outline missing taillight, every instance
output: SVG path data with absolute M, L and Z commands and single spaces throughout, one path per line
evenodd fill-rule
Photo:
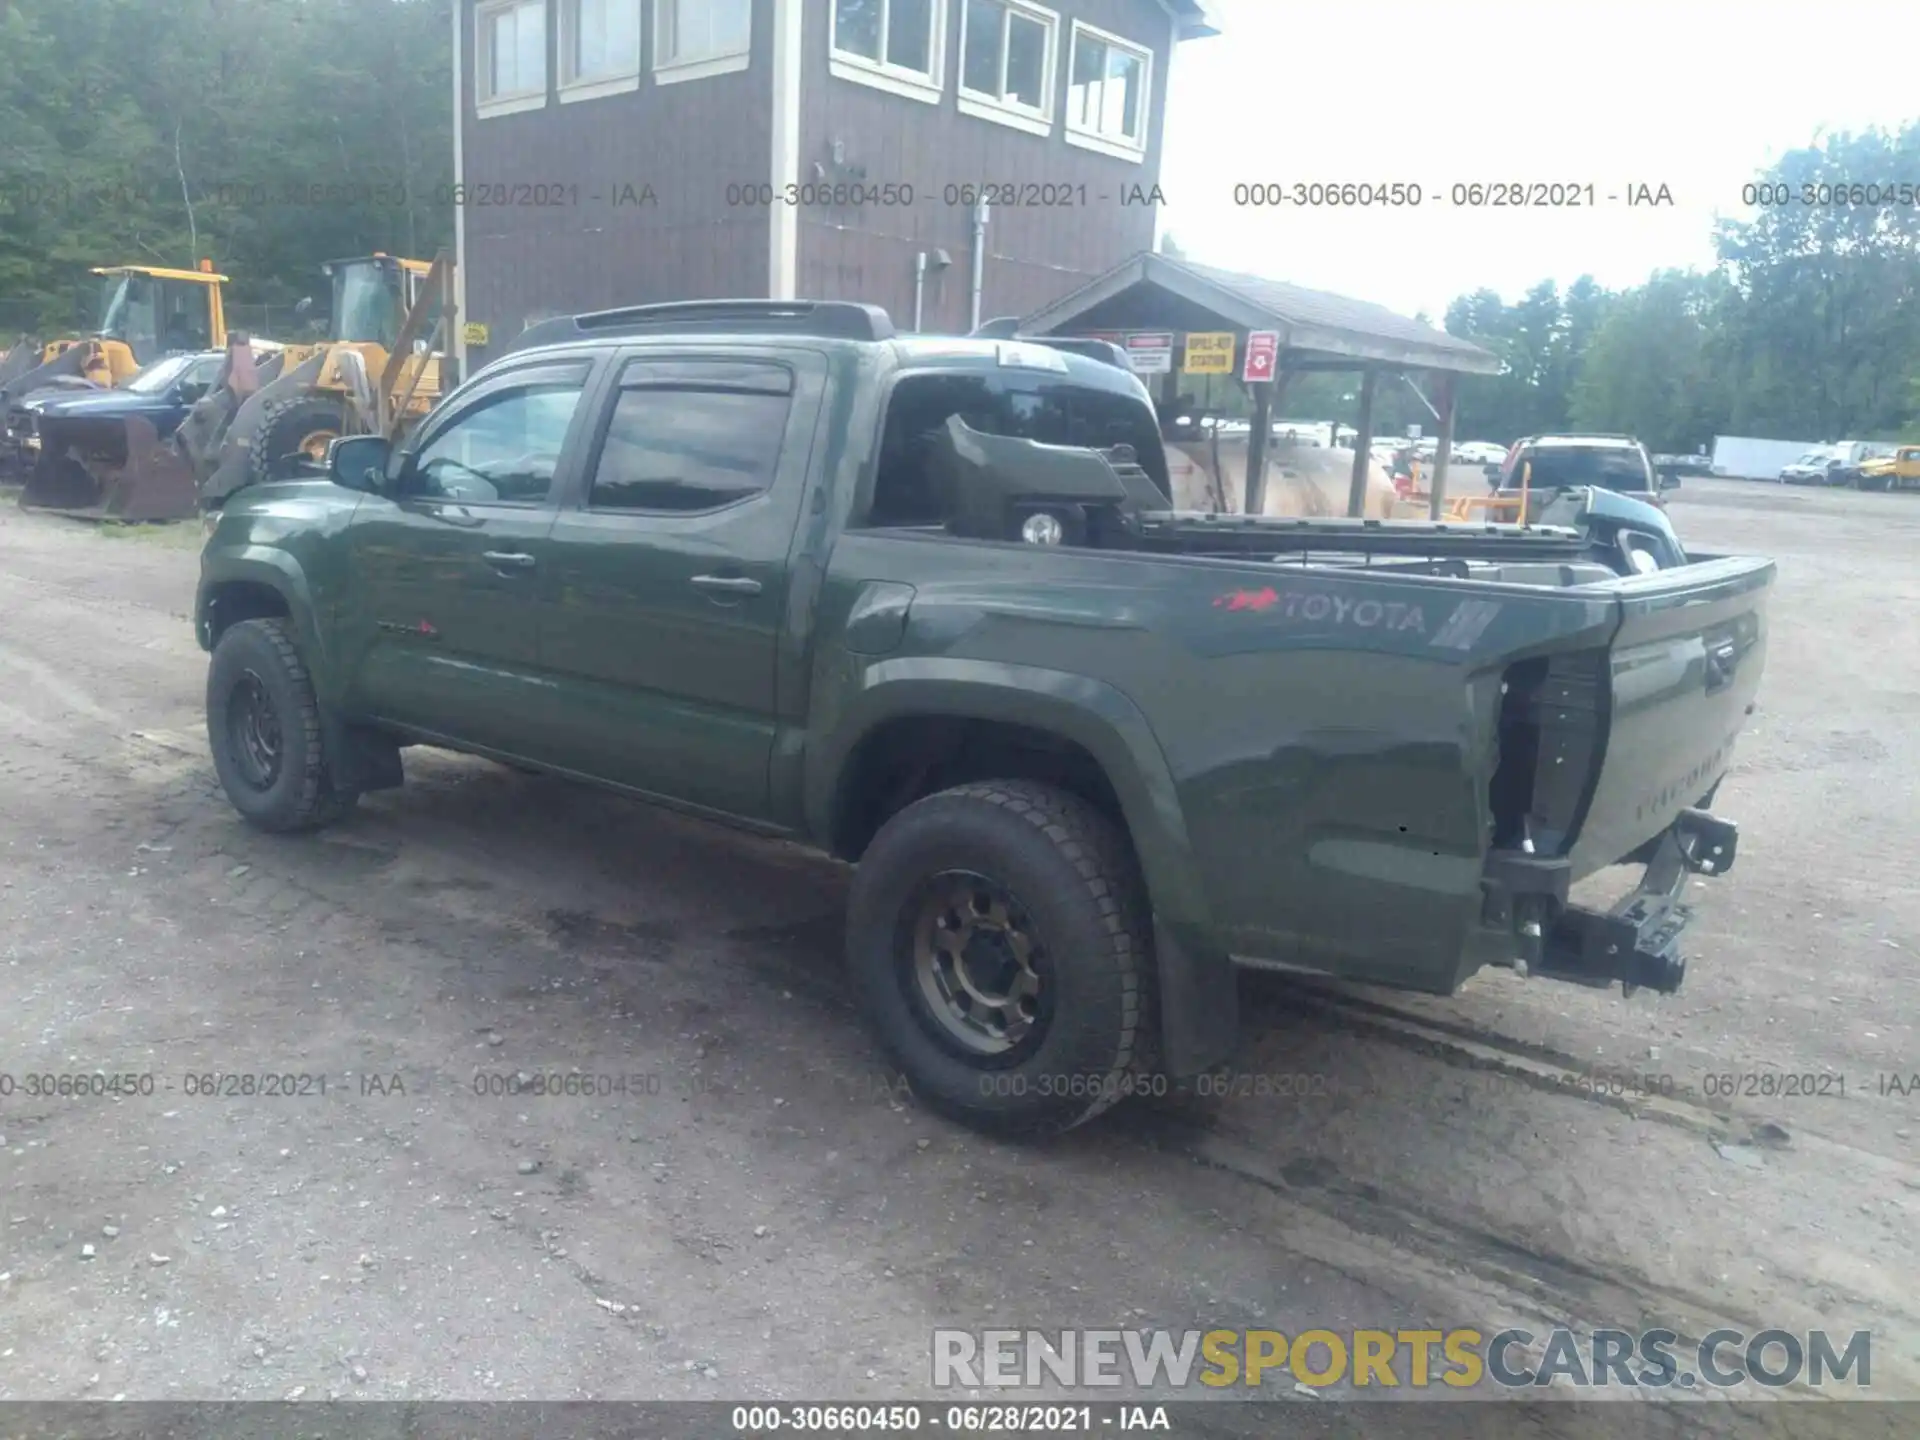
M 1577 833 L 1592 792 L 1603 748 L 1609 691 L 1606 651 L 1591 651 L 1518 662 L 1505 672 L 1498 731 L 1499 759 L 1488 794 L 1494 822 L 1493 847 L 1549 856 L 1564 855 Z

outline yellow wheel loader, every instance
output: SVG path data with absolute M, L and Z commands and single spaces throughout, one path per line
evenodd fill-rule
M 263 366 L 253 365 L 240 335 L 229 341 L 233 358 L 212 391 L 180 427 L 177 445 L 193 466 L 201 508 L 215 509 L 236 489 L 299 473 L 323 463 L 329 442 L 343 434 L 380 433 L 395 438 L 428 412 L 442 392 L 442 360 L 453 319 L 452 261 L 444 253 L 433 263 L 378 254 L 333 262 L 323 268 L 331 281 L 331 338 L 312 344 L 291 344 Z
M 0 357 L 0 417 L 12 400 L 39 388 L 115 387 L 158 359 L 171 354 L 224 348 L 227 342 L 222 289 L 228 278 L 214 272 L 211 260 L 202 260 L 196 270 L 180 270 L 141 266 L 96 267 L 91 273 L 102 278 L 99 296 L 88 332 L 49 340 L 24 338 Z

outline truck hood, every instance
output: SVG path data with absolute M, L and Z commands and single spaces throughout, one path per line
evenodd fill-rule
M 37 413 L 44 418 L 78 418 L 92 416 L 112 417 L 163 413 L 175 408 L 175 404 L 166 396 L 132 394 L 123 390 L 100 389 L 77 391 L 55 389 L 36 392 L 16 406 Z
M 248 486 L 227 496 L 219 508 L 203 556 L 236 547 L 281 545 L 291 536 L 312 532 L 331 533 L 345 528 L 364 497 L 323 478 L 301 478 Z

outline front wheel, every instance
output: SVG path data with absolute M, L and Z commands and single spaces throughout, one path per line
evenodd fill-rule
M 318 828 L 345 813 L 359 798 L 354 793 L 336 788 L 329 775 L 322 738 L 319 703 L 287 620 L 270 618 L 238 622 L 223 633 L 213 652 L 207 683 L 207 726 L 215 769 L 232 806 L 247 820 L 265 831 L 285 832 Z
M 1134 858 L 1120 830 L 1085 802 L 1053 787 L 1024 781 L 991 781 L 960 786 L 922 799 L 893 816 L 874 839 L 856 873 L 849 906 L 848 956 L 852 982 L 883 1047 L 917 1094 L 938 1112 L 991 1134 L 1030 1135 L 1064 1131 L 1093 1117 L 1151 1082 L 1154 1025 L 1152 932 Z

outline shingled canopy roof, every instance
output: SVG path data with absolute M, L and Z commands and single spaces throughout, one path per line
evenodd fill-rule
M 1201 332 L 1226 330 L 1279 332 L 1283 370 L 1290 362 L 1331 363 L 1478 374 L 1499 373 L 1501 360 L 1475 344 L 1372 303 L 1145 251 L 1023 320 L 1021 330 L 1033 334 L 1135 331 Z
M 1179 27 L 1179 39 L 1184 40 L 1214 36 L 1220 33 L 1211 21 L 1205 0 L 1172 0 L 1172 7 Z

